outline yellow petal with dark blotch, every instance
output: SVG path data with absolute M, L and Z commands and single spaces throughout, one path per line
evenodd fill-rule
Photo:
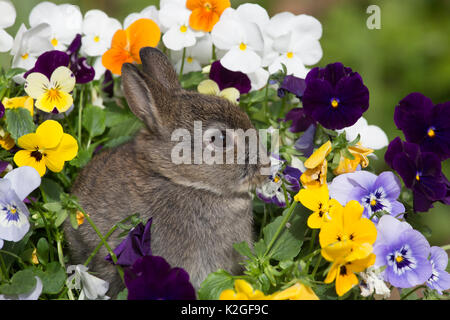
M 325 158 L 330 152 L 331 150 L 331 141 L 328 141 L 325 143 L 320 147 L 304 162 L 304 166 L 309 169 L 312 169 L 318 166 Z

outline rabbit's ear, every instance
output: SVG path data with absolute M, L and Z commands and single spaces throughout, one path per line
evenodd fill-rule
M 166 56 L 158 49 L 151 47 L 145 47 L 140 50 L 140 56 L 142 63 L 144 72 L 150 77 L 156 80 L 161 83 L 164 88 L 171 90 L 181 89 L 178 77 L 172 65 Z
M 153 134 L 158 135 L 162 134 L 164 129 L 163 128 L 161 118 L 157 106 L 158 97 L 155 95 L 161 94 L 161 90 L 165 90 L 161 86 L 142 74 L 133 64 L 125 63 L 122 67 L 122 83 L 125 97 L 132 112 L 141 120 L 146 124 L 148 128 Z M 148 88 L 152 84 L 157 88 Z

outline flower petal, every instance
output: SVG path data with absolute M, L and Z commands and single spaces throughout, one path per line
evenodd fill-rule
M 61 125 L 58 121 L 52 120 L 46 120 L 37 128 L 36 133 L 39 138 L 40 145 L 38 146 L 41 148 L 49 149 L 57 147 L 61 140 L 63 136 L 63 129 Z
M 41 183 L 41 179 L 39 173 L 34 168 L 26 166 L 22 166 L 11 171 L 3 177 L 11 182 L 11 187 L 16 193 L 21 201 L 22 201 L 34 190 L 39 187 Z
M 15 154 L 14 159 L 15 164 L 20 167 L 23 166 L 29 166 L 35 168 L 41 177 L 46 173 L 46 169 L 45 162 L 43 161 L 38 161 L 33 157 L 31 156 L 31 152 L 27 150 L 20 150 Z
M 46 76 L 41 73 L 35 72 L 37 73 L 33 73 L 29 74 L 26 78 L 26 81 L 24 87 L 24 89 L 28 96 L 32 97 L 33 99 L 37 99 L 41 97 L 42 95 L 46 93 L 47 89 L 50 85 L 50 81 L 49 80 Z
M 76 80 L 75 76 L 72 71 L 68 68 L 63 66 L 60 66 L 53 72 L 50 81 L 53 87 L 68 93 L 72 92 L 76 82 Z
M 48 148 L 46 151 L 47 155 L 47 159 L 50 158 L 54 159 L 54 157 L 62 159 L 64 161 L 69 161 L 71 160 L 77 155 L 78 151 L 78 144 L 75 138 L 68 134 L 64 133 L 59 143 L 56 148 L 49 150 Z

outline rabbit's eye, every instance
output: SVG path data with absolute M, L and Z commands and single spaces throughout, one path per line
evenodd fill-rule
M 233 135 L 225 130 L 215 129 L 209 129 L 205 134 L 204 140 L 206 144 L 209 148 L 212 148 L 217 151 L 224 151 L 228 149 L 229 147 L 234 145 L 234 142 Z
M 227 135 L 225 131 L 221 131 L 220 134 L 214 135 L 211 138 L 210 142 L 214 144 L 216 147 L 225 149 L 227 146 L 227 138 L 228 140 Z

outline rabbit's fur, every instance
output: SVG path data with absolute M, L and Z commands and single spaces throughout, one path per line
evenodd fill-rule
M 177 128 L 187 128 L 193 136 L 194 121 L 202 121 L 203 129 L 211 125 L 225 128 L 246 130 L 253 127 L 246 113 L 237 106 L 220 97 L 205 95 L 182 89 L 173 68 L 167 58 L 159 50 L 147 47 L 141 50 L 142 72 L 135 65 L 124 64 L 122 71 L 122 82 L 124 93 L 131 110 L 144 122 L 145 128 L 131 141 L 114 149 L 103 152 L 95 156 L 79 175 L 72 190 L 103 235 L 116 223 L 134 213 L 139 213 L 143 220 L 153 217 L 151 244 L 152 253 L 163 257 L 174 267 L 182 267 L 189 273 L 192 284 L 197 289 L 209 273 L 221 268 L 234 273 L 241 272 L 239 256 L 231 246 L 235 243 L 245 241 L 250 245 L 252 241 L 252 212 L 250 188 L 262 179 L 259 173 L 260 165 L 216 164 L 183 164 L 177 165 L 171 162 L 171 150 L 178 141 L 171 141 L 171 132 Z M 85 223 L 75 230 L 66 222 L 65 232 L 72 264 L 84 263 L 99 242 L 99 238 L 90 225 Z M 99 277 L 110 282 L 109 296 L 115 296 L 124 286 L 114 266 L 104 260 L 107 252 L 103 246 L 88 267 Z M 120 243 L 116 230 L 108 242 L 113 249 Z

